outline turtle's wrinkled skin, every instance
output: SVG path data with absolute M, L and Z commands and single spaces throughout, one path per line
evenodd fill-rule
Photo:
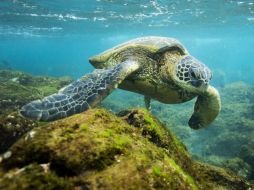
M 173 104 L 185 102 L 197 97 L 194 109 L 194 112 L 189 121 L 189 126 L 195 129 L 206 127 L 215 119 L 219 112 L 221 106 L 219 93 L 215 88 L 209 85 L 212 75 L 210 69 L 202 63 L 190 55 L 184 47 L 178 40 L 171 38 L 150 36 L 139 38 L 129 41 L 106 51 L 89 59 L 89 61 L 96 69 L 93 73 L 86 75 L 77 81 L 62 89 L 57 93 L 47 97 L 42 100 L 36 100 L 24 106 L 21 110 L 21 114 L 27 117 L 34 119 L 48 121 L 63 118 L 86 110 L 91 107 L 95 106 L 111 93 L 114 89 L 118 87 L 122 89 L 145 95 L 145 105 L 150 110 L 150 99 L 154 99 L 167 104 Z

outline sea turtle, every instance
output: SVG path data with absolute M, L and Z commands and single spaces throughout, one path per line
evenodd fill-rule
M 50 121 L 66 117 L 86 110 L 95 106 L 108 96 L 112 91 L 118 87 L 122 89 L 138 93 L 144 95 L 145 105 L 150 110 L 150 100 L 154 99 L 167 104 L 173 104 L 185 102 L 197 97 L 193 113 L 188 123 L 191 128 L 196 129 L 205 127 L 213 121 L 219 113 L 221 105 L 218 91 L 208 83 L 212 77 L 210 69 L 202 63 L 190 55 L 183 45 L 177 40 L 173 38 L 151 36 L 134 39 L 125 43 L 119 45 L 89 59 L 89 61 L 96 69 L 91 73 L 84 76 L 78 80 L 63 88 L 59 92 L 39 100 L 34 101 L 22 107 L 21 112 L 22 115 L 29 118 L 44 121 Z

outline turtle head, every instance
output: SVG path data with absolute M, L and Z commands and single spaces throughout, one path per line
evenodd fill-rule
M 189 55 L 187 55 L 180 59 L 180 60 L 177 65 L 176 70 L 176 80 L 181 84 L 194 91 L 202 91 L 206 90 L 212 77 L 212 73 L 210 69 L 205 65 L 193 57 Z

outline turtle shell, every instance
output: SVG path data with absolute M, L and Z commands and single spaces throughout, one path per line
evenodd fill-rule
M 177 40 L 173 38 L 161 37 L 153 36 L 149 36 L 147 37 L 143 37 L 134 39 L 121 44 L 105 51 L 97 55 L 90 58 L 89 61 L 92 65 L 97 66 L 101 63 L 104 63 L 113 55 L 123 51 L 126 49 L 140 47 L 138 48 L 143 48 L 148 51 L 154 54 L 158 53 L 162 53 L 171 49 L 176 49 L 183 55 L 188 54 L 188 52 L 184 46 Z

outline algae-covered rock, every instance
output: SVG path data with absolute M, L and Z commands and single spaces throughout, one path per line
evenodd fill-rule
M 247 189 L 253 187 L 245 181 L 221 169 L 193 161 L 190 157 L 184 145 L 154 117 L 148 112 L 144 110 L 132 110 L 122 112 L 117 116 L 103 109 L 92 109 L 65 119 L 49 123 L 43 126 L 35 128 L 17 142 L 4 154 L 0 158 L 0 189 L 111 189 L 176 189 L 180 190 L 197 189 Z
M 239 157 L 244 160 L 247 164 L 251 166 L 251 170 L 250 179 L 254 179 L 254 155 L 253 144 L 253 140 L 252 142 L 247 144 L 243 146 L 242 146 L 241 150 L 239 154 Z
M 16 112 L 15 112 L 8 114 L 0 115 L 0 154 L 4 152 L 17 140 L 24 134 L 35 127 L 39 126 L 38 125 L 37 123 L 31 120 L 22 117 Z
M 219 115 L 213 123 L 209 127 L 196 131 L 194 131 L 187 126 L 188 120 L 192 113 L 195 100 L 191 102 L 187 102 L 183 104 L 173 105 L 162 104 L 155 101 L 151 101 L 152 113 L 168 126 L 183 142 L 194 157 L 211 164 L 230 169 L 240 176 L 245 177 L 251 180 L 254 180 L 254 139 L 254 85 L 243 83 L 245 82 L 236 82 L 229 84 L 222 84 L 218 88 L 221 95 L 222 103 L 222 109 Z M 143 101 L 143 97 L 132 94 L 118 92 L 118 96 L 111 95 L 103 102 L 103 106 L 116 112 L 127 107 L 144 106 Z
M 236 158 L 230 159 L 225 162 L 225 167 L 228 168 L 239 176 L 241 176 L 245 178 L 249 178 L 251 173 L 251 166 L 243 160 L 237 157 Z
M 34 77 L 28 74 L 22 72 L 11 70 L 5 70 L 1 70 L 0 66 L 0 153 L 1 153 L 11 146 L 15 141 L 25 133 L 37 126 L 37 123 L 26 119 L 22 117 L 18 114 L 18 109 L 25 104 L 33 100 L 37 99 L 42 98 L 47 95 L 54 93 L 58 90 L 72 81 L 69 77 L 56 78 L 48 77 Z

